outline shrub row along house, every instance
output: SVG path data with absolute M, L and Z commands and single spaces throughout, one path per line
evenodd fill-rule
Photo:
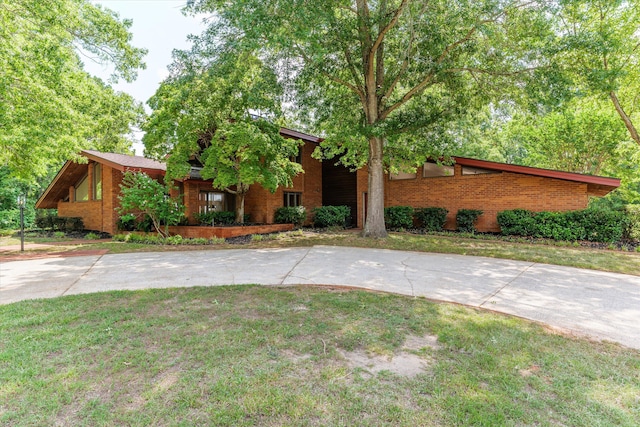
M 427 162 L 414 173 L 389 174 L 385 182 L 385 206 L 442 207 L 449 211 L 445 228 L 454 229 L 456 212 L 460 209 L 478 209 L 483 211 L 476 226 L 479 231 L 499 231 L 497 212 L 519 208 L 534 211 L 566 211 L 586 208 L 590 197 L 605 195 L 621 185 L 618 179 L 513 165 L 459 157 L 453 157 L 455 163 L 450 166 Z M 116 234 L 117 228 L 120 185 L 125 171 L 141 171 L 160 181 L 167 170 L 164 163 L 142 157 L 87 150 L 79 153 L 89 161 L 85 163 L 67 162 L 36 203 L 36 209 L 58 209 L 58 216 L 81 217 L 86 229 Z M 345 205 L 351 208 L 350 226 L 361 228 L 366 216 L 367 190 L 367 167 L 354 172 L 330 160 L 321 162 L 311 156 L 321 139 L 314 136 L 283 128 L 279 131 L 283 137 L 300 139 L 304 142 L 296 159 L 305 171 L 295 177 L 291 187 L 279 188 L 274 194 L 257 185 L 252 186 L 245 199 L 245 210 L 253 223 L 273 223 L 276 210 L 284 206 L 303 206 L 309 211 L 323 205 Z M 221 211 L 233 210 L 234 197 L 213 187 L 211 181 L 203 180 L 195 168 L 188 177 L 174 183 L 186 209 L 185 215 L 189 224 L 197 224 L 197 216 L 212 210 Z

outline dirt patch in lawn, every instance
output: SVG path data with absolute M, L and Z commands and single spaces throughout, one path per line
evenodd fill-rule
M 441 347 L 437 342 L 437 337 L 433 336 L 427 336 L 421 337 L 413 336 L 409 336 L 400 350 L 391 356 L 375 355 L 370 354 L 364 350 L 347 351 L 341 350 L 337 350 L 346 361 L 349 367 L 361 369 L 370 374 L 373 375 L 383 371 L 387 371 L 400 376 L 411 378 L 428 370 L 431 360 L 427 357 L 413 353 L 427 349 L 436 350 Z

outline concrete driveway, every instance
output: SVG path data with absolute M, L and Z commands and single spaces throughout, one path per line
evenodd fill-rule
M 575 333 L 618 342 L 640 350 L 640 277 L 526 262 L 478 257 L 397 251 L 317 246 L 310 248 L 139 253 L 50 258 L 4 262 L 0 266 L 0 302 L 5 304 L 22 300 L 114 290 L 242 284 L 283 285 L 311 284 L 322 285 L 343 285 L 459 303 L 524 317 Z

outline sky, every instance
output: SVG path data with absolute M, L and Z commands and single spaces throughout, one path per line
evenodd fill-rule
M 191 47 L 186 37 L 190 34 L 200 34 L 205 28 L 202 17 L 185 16 L 180 12 L 187 0 L 90 0 L 95 4 L 99 4 L 118 13 L 121 19 L 131 19 L 133 23 L 130 29 L 133 35 L 131 45 L 149 50 L 144 60 L 147 66 L 145 70 L 139 71 L 136 81 L 129 83 L 122 81 L 113 85 L 114 89 L 127 93 L 144 104 L 155 92 L 162 80 L 168 76 L 167 66 L 172 62 L 171 52 L 175 49 L 186 49 Z M 112 70 L 89 60 L 85 59 L 85 70 L 107 81 Z M 137 155 L 142 155 L 143 147 L 141 143 L 135 143 L 134 148 Z M 141 133 L 136 133 L 136 139 L 141 138 Z

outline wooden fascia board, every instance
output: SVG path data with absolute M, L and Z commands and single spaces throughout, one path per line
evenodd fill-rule
M 82 155 L 93 161 L 106 165 L 114 169 L 116 169 L 120 171 L 124 171 L 125 167 L 122 165 L 117 163 L 92 154 L 85 151 L 82 151 Z
M 66 172 L 70 165 L 73 162 L 69 160 L 63 166 L 43 193 L 39 198 L 35 204 L 35 208 L 39 209 L 41 204 L 42 204 L 52 189 L 57 183 L 61 176 Z

